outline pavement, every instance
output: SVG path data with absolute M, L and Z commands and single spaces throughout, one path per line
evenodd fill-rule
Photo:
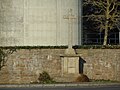
M 0 88 L 17 88 L 15 87 L 19 88 L 17 87 L 21 88 L 25 88 L 23 87 L 28 88 L 26 87 L 30 88 L 37 87 L 43 88 L 41 87 L 103 87 L 108 86 L 106 87 L 116 86 L 120 86 L 120 83 L 71 83 L 73 84 L 69 83 L 65 83 L 67 84 L 13 84 L 9 85 L 11 84 L 6 85 L 8 84 L 2 85 L 0 85 Z

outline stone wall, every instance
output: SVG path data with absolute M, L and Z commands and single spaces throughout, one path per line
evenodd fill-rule
M 62 53 L 63 55 L 65 50 L 63 49 L 20 49 L 8 56 L 8 60 L 5 66 L 1 69 L 0 74 L 0 83 L 29 83 L 32 81 L 36 81 L 38 77 L 40 72 L 45 71 L 46 71 L 56 80 L 62 80 L 61 75 L 61 61 L 60 56 Z M 107 79 L 120 81 L 120 49 L 76 49 L 77 53 L 81 56 L 80 63 L 80 72 L 82 72 L 87 75 L 90 79 L 102 79 L 109 80 Z
M 120 49 L 79 49 L 81 50 L 77 50 L 77 51 L 80 55 L 83 61 L 84 59 L 85 61 L 84 66 L 84 70 L 83 70 L 85 74 L 87 74 L 89 78 L 94 79 L 100 79 L 111 80 L 120 81 Z

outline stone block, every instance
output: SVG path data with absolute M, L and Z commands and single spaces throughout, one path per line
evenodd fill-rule
M 66 55 L 62 56 L 61 55 L 62 64 L 61 68 L 62 66 L 62 75 L 67 74 L 77 74 L 75 75 L 79 74 L 79 60 L 80 56 L 74 55 L 75 56 L 67 55 L 69 56 Z

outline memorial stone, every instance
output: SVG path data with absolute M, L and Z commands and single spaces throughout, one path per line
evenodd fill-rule
M 63 18 L 68 20 L 68 30 L 69 28 L 68 37 L 69 35 L 68 40 L 68 49 L 65 50 L 65 55 L 61 55 L 62 65 L 62 76 L 68 75 L 70 74 L 74 75 L 72 74 L 77 75 L 79 74 L 79 60 L 80 56 L 76 55 L 75 51 L 72 47 L 73 37 L 73 26 L 72 28 L 73 20 L 78 18 L 76 17 L 78 16 L 73 15 L 72 13 L 72 9 L 69 9 L 69 12 L 67 16 L 63 16 L 65 17 Z

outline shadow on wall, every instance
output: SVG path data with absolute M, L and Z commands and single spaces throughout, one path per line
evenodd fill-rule
M 79 73 L 82 74 L 83 74 L 84 64 L 87 62 L 82 58 L 80 58 L 79 63 Z

